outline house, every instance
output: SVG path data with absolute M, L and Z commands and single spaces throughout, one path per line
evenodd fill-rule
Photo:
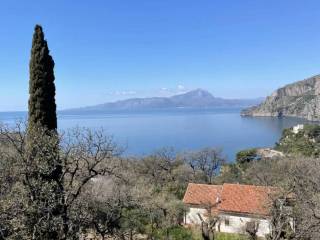
M 276 189 L 272 187 L 256 186 L 252 185 L 230 184 L 216 185 L 196 184 L 190 183 L 187 188 L 183 201 L 188 208 L 184 218 L 184 223 L 187 225 L 200 225 L 203 220 L 207 219 L 209 215 L 217 217 L 219 222 L 215 225 L 216 231 L 228 233 L 245 233 L 248 223 L 254 223 L 257 228 L 257 236 L 264 237 L 271 232 L 270 217 L 271 201 L 271 197 L 276 191 Z

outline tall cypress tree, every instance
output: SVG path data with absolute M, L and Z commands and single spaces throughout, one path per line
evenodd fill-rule
M 30 70 L 29 89 L 29 114 L 28 125 L 27 151 L 28 156 L 27 159 L 28 170 L 25 174 L 26 178 L 25 183 L 29 192 L 29 201 L 27 205 L 26 224 L 28 231 L 34 235 L 33 239 L 48 239 L 55 240 L 60 238 L 63 226 L 61 217 L 63 200 L 63 183 L 61 182 L 62 172 L 62 165 L 59 156 L 59 139 L 56 131 L 57 127 L 57 122 L 55 98 L 54 69 L 54 62 L 49 53 L 47 42 L 44 38 L 44 34 L 41 26 L 36 25 L 33 36 L 32 44 L 31 57 L 29 66 Z
M 36 127 L 40 127 L 44 128 L 48 130 L 56 130 L 57 126 L 56 106 L 55 102 L 54 67 L 54 62 L 49 52 L 47 42 L 44 38 L 44 34 L 41 26 L 37 25 L 36 24 L 32 43 L 31 57 L 29 66 L 30 70 L 29 89 L 29 129 Z

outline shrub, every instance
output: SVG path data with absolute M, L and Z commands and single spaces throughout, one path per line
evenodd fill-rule
M 252 149 L 248 149 L 241 151 L 238 152 L 236 156 L 236 160 L 238 164 L 242 165 L 246 165 L 246 164 L 256 160 L 259 160 L 259 156 L 257 154 L 257 149 L 253 148 Z
M 169 239 L 171 240 L 191 240 L 195 239 L 193 238 L 191 230 L 188 229 L 180 226 L 176 226 L 178 227 L 174 227 L 167 230 L 166 229 L 160 230 L 157 231 L 154 235 L 155 239 L 164 240 L 164 239 L 168 239 L 167 237 L 167 233 L 169 235 Z

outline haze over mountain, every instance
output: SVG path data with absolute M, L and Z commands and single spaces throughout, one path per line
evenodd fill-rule
M 112 102 L 97 105 L 74 109 L 69 109 L 65 111 L 96 111 L 119 110 L 140 110 L 149 109 L 184 108 L 204 108 L 227 107 L 247 107 L 255 105 L 262 102 L 262 98 L 256 99 L 226 99 L 214 97 L 211 93 L 205 90 L 201 89 L 196 89 L 183 94 L 175 95 L 171 97 L 162 97 L 140 98 L 134 98 Z
M 313 121 L 320 121 L 320 75 L 316 75 L 316 76 L 300 81 L 290 84 L 278 89 L 271 94 L 264 102 L 259 105 L 243 110 L 241 114 L 244 116 L 264 116 L 279 117 L 284 116 L 305 118 L 305 119 Z

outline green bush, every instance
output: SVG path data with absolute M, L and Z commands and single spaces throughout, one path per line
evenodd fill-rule
M 183 227 L 176 227 L 174 228 L 170 230 L 169 229 L 170 236 L 172 240 L 190 240 L 188 239 L 193 240 L 191 231 Z
M 259 156 L 257 154 L 257 149 L 253 148 L 252 149 L 248 149 L 240 151 L 236 154 L 236 162 L 241 165 L 246 165 L 246 164 L 259 159 Z
M 282 136 L 280 140 L 276 145 L 276 149 L 283 152 L 287 154 L 296 155 L 300 155 L 310 157 L 320 157 L 320 125 L 304 125 L 304 128 L 297 133 L 294 133 L 291 128 L 284 130 Z
M 167 232 L 170 240 L 191 240 L 195 239 L 193 238 L 191 230 L 188 229 L 181 226 L 176 226 L 178 227 L 174 227 L 167 230 L 166 229 L 160 230 L 158 230 L 154 235 L 155 239 L 163 240 L 167 239 Z
M 249 240 L 248 236 L 239 234 L 233 234 L 227 233 L 215 232 L 215 240 Z M 203 240 L 202 236 L 201 235 L 201 230 L 198 228 L 194 228 L 196 227 L 190 229 L 190 230 L 192 233 L 192 240 Z M 260 238 L 258 239 L 260 240 Z
M 244 235 L 235 234 L 225 233 L 217 233 L 216 236 L 215 240 L 249 240 L 248 236 Z

